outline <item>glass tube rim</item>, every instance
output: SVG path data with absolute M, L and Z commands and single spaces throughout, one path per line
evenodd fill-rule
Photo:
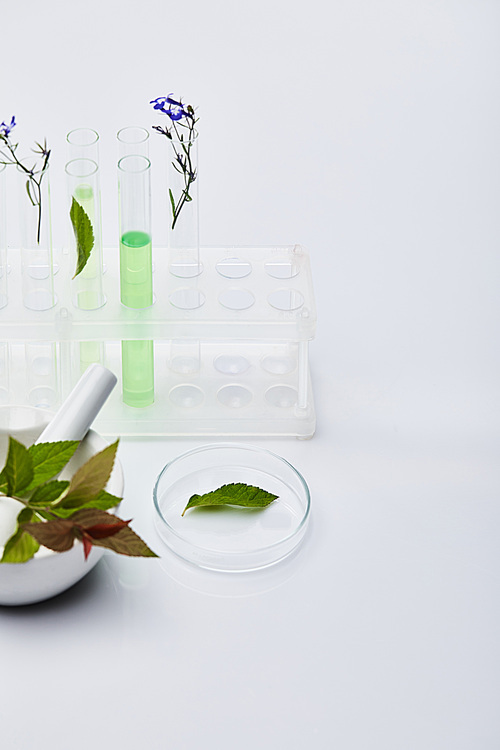
M 138 154 L 130 154 L 126 155 L 119 159 L 118 164 L 118 168 L 122 173 L 127 174 L 142 174 L 147 172 L 151 166 L 151 162 L 148 157 Z M 143 167 L 139 169 L 128 169 L 124 167 L 124 162 L 128 162 L 130 164 L 130 160 L 138 160 L 143 163 Z
M 122 128 L 118 131 L 116 137 L 119 142 L 129 146 L 134 145 L 138 146 L 147 142 L 150 136 L 149 131 L 145 128 L 141 126 L 136 126 L 130 125 Z M 141 131 L 146 135 L 141 139 L 136 139 L 126 140 L 123 136 L 127 131 Z
M 67 133 L 66 138 L 67 143 L 73 146 L 81 148 L 85 148 L 93 146 L 97 144 L 100 138 L 99 134 L 94 129 L 90 128 L 75 128 Z M 96 137 L 84 143 L 79 143 L 74 141 L 71 137 L 76 133 L 83 133 L 86 132 L 93 134 Z
M 85 157 L 78 157 L 67 162 L 65 166 L 65 171 L 68 176 L 80 179 L 91 177 L 96 174 L 99 168 L 97 162 L 93 159 Z M 82 171 L 74 172 L 69 169 L 70 165 L 73 165 L 77 162 L 85 162 L 89 163 L 93 165 L 93 169 L 91 171 L 83 172 Z

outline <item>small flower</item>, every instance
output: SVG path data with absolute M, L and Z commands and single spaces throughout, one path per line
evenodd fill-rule
M 0 135 L 1 135 L 7 138 L 10 134 L 12 130 L 15 126 L 16 124 L 15 120 L 15 116 L 12 116 L 12 117 L 11 121 L 9 125 L 6 125 L 4 121 L 0 125 Z
M 196 166 L 192 164 L 193 158 L 192 148 L 197 134 L 195 127 L 197 120 L 194 107 L 183 103 L 182 98 L 176 99 L 169 92 L 168 96 L 160 97 L 150 102 L 155 110 L 169 117 L 170 122 L 165 128 L 154 124 L 153 129 L 167 137 L 172 143 L 175 155 L 171 163 L 176 172 L 182 175 L 184 186 L 179 194 L 176 198 L 169 189 L 172 214 L 172 221 L 171 228 L 174 229 L 184 204 L 193 200 L 190 190 L 191 185 L 197 178 Z
M 154 105 L 154 109 L 162 111 L 164 110 L 164 106 L 167 100 L 167 97 L 160 97 L 156 99 L 149 102 Z
M 151 101 L 150 104 L 153 104 L 153 108 L 158 111 L 169 116 L 172 121 L 178 121 L 185 117 L 192 117 L 191 113 L 189 110 L 193 108 L 189 106 L 186 111 L 182 102 L 183 101 L 178 101 L 172 98 L 170 94 L 165 97 L 159 97 L 156 99 Z M 167 107 L 164 105 L 170 105 Z
M 167 103 L 183 108 L 183 105 L 181 101 L 177 101 L 171 98 L 171 97 L 170 93 L 166 98 Z

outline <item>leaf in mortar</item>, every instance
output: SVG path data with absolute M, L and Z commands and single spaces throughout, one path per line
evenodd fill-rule
M 18 527 L 16 531 L 10 538 L 5 545 L 2 557 L 0 563 L 23 563 L 31 559 L 40 547 L 39 543 L 28 533 L 20 525 L 33 519 L 33 512 L 28 508 L 23 508 L 20 512 L 17 519 Z
M 125 521 L 98 509 L 86 509 L 74 513 L 71 520 L 77 524 L 90 539 L 92 545 L 103 547 L 124 555 L 142 557 L 158 557 L 146 544 L 129 526 L 130 521 Z
M 279 497 L 257 487 L 241 483 L 231 483 L 223 486 L 211 492 L 201 495 L 193 495 L 184 509 L 182 515 L 190 508 L 199 507 L 229 505 L 234 505 L 253 508 L 264 508 Z
M 1 473 L 0 471 L 0 493 L 4 494 L 8 494 L 8 482 L 4 472 L 4 470 L 3 469 Z
M 33 469 L 32 460 L 26 447 L 10 436 L 7 459 L 1 475 L 3 479 L 2 481 L 7 483 L 7 494 L 11 496 L 18 494 L 28 487 L 33 477 Z
M 36 488 L 29 501 L 30 505 L 35 505 L 46 506 L 58 500 L 63 493 L 69 486 L 69 481 L 53 480 Z
M 73 545 L 75 537 L 75 528 L 74 524 L 71 520 L 63 519 L 58 519 L 39 523 L 25 523 L 22 528 L 42 545 L 57 552 L 61 552 L 69 550 Z
M 118 445 L 118 440 L 93 456 L 81 467 L 76 472 L 71 480 L 67 494 L 61 501 L 58 507 L 67 508 L 79 508 L 96 498 L 105 487 L 110 477 L 114 462 Z
M 60 472 L 72 457 L 80 443 L 79 441 L 59 441 L 57 442 L 51 442 L 35 444 L 27 448 L 33 463 L 33 478 L 28 489 L 32 489 L 54 477 Z
M 73 197 L 70 212 L 70 216 L 76 241 L 77 259 L 77 265 L 73 279 L 83 270 L 90 256 L 94 243 L 94 234 L 92 224 L 89 217 L 83 207 Z
M 96 498 L 86 505 L 86 507 L 98 508 L 102 510 L 108 510 L 115 507 L 122 502 L 122 498 L 116 496 L 112 494 L 107 492 L 106 490 L 102 490 L 97 496 Z
M 109 493 L 104 490 L 102 490 L 96 497 L 77 506 L 68 508 L 64 507 L 61 505 L 52 506 L 51 511 L 61 518 L 68 518 L 78 510 L 89 508 L 95 508 L 103 510 L 109 510 L 117 506 L 123 499 Z

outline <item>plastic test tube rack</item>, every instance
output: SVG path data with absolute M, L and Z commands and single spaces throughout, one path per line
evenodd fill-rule
M 309 372 L 308 347 L 315 334 L 316 314 L 308 254 L 301 246 L 200 248 L 201 274 L 192 278 L 181 278 L 170 273 L 166 249 L 154 249 L 154 305 L 140 310 L 124 307 L 120 302 L 119 261 L 117 249 L 105 251 L 103 285 L 107 303 L 98 310 L 80 310 L 72 304 L 70 254 L 62 252 L 57 259 L 59 269 L 55 276 L 56 304 L 51 310 L 34 311 L 24 308 L 20 292 L 21 279 L 16 254 L 11 253 L 7 306 L 0 310 L 0 403 L 28 404 L 56 410 L 92 361 L 100 362 L 114 372 L 119 382 L 94 425 L 105 435 L 212 436 L 279 436 L 312 437 L 315 429 L 315 414 Z M 121 341 L 154 340 L 155 403 L 141 408 L 127 406 L 122 399 Z

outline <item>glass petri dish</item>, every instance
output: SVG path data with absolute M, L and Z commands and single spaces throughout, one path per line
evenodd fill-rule
M 156 527 L 160 536 L 170 550 L 182 558 L 203 568 L 221 571 L 249 571 L 269 566 L 285 558 L 297 548 L 306 533 L 310 511 L 310 493 L 304 478 L 289 462 L 268 450 L 246 444 L 221 443 L 207 445 L 185 453 L 167 464 L 158 477 L 153 494 Z M 226 506 L 189 509 L 182 517 L 182 513 L 192 494 L 205 494 L 229 483 L 244 483 L 261 488 L 279 497 L 268 506 L 261 509 Z

